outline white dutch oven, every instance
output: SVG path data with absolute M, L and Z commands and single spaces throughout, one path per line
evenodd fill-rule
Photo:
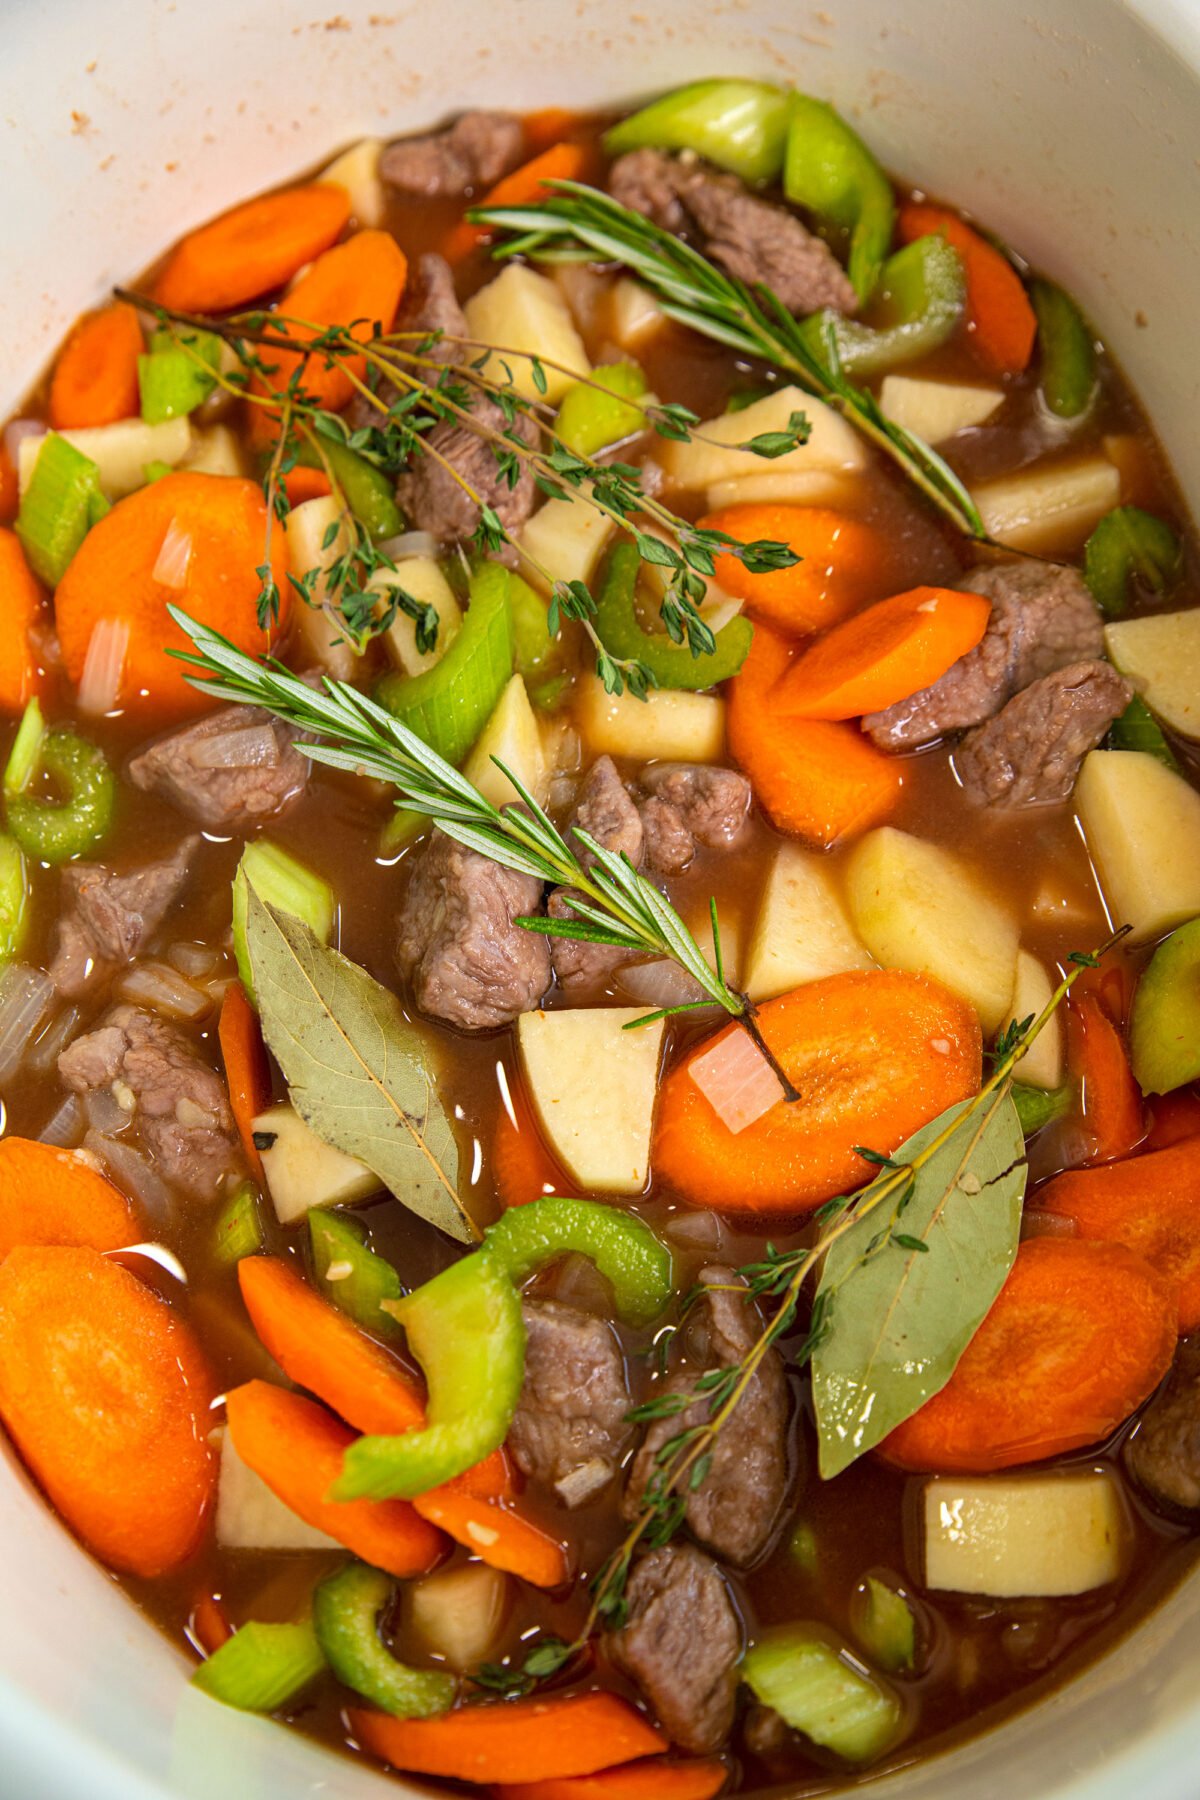
M 1040 0 L 1035 13 L 994 0 L 496 0 L 342 1 L 340 13 L 283 0 L 0 0 L 0 416 L 12 406 L 73 317 L 188 227 L 361 135 L 411 128 L 462 105 L 604 104 L 705 74 L 742 72 L 794 83 L 829 97 L 857 118 L 884 162 L 976 211 L 1038 265 L 1067 281 L 1125 365 L 1161 431 L 1187 492 L 1200 494 L 1200 362 L 1195 349 L 1196 294 L 1200 293 L 1200 5 L 1194 0 Z M 354 1800 L 419 1791 L 320 1749 L 269 1723 L 223 1710 L 186 1687 L 187 1666 L 57 1526 L 14 1463 L 0 1461 L 0 1797 L 4 1800 L 302 1800 L 318 1795 Z M 945 1757 L 871 1785 L 879 1800 L 1129 1800 L 1195 1800 L 1200 1791 L 1200 1582 L 1176 1594 L 1100 1667 L 1004 1727 Z

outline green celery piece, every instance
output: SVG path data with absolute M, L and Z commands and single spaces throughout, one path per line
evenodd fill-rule
M 463 762 L 494 709 L 514 670 L 514 632 L 509 598 L 510 572 L 496 562 L 483 562 L 471 576 L 468 607 L 461 628 L 438 663 L 419 675 L 386 674 L 380 682 L 375 696 L 381 704 L 456 768 Z
M 59 726 L 45 733 L 38 744 L 36 768 L 47 772 L 67 797 L 58 803 L 23 789 L 15 791 L 6 784 L 7 827 L 20 848 L 30 859 L 56 865 L 88 851 L 106 838 L 114 816 L 116 777 L 101 749 L 68 728 Z
M 1100 520 L 1085 544 L 1083 577 L 1102 613 L 1108 618 L 1121 617 L 1128 608 L 1131 582 L 1135 577 L 1155 594 L 1162 595 L 1180 570 L 1182 554 L 1181 540 L 1166 522 L 1139 508 L 1127 505 L 1114 509 Z
M 262 1250 L 264 1246 L 257 1188 L 249 1181 L 240 1184 L 218 1214 L 214 1227 L 213 1243 L 216 1260 L 223 1265 L 235 1263 Z
M 550 635 L 548 623 L 548 604 L 521 576 L 510 573 L 508 592 L 513 628 L 516 672 L 526 677 L 546 675 L 556 668 L 562 657 L 561 639 Z
M 167 331 L 161 330 L 151 335 L 149 352 L 138 357 L 138 378 L 142 419 L 148 423 L 155 424 L 189 414 L 204 402 L 214 390 L 221 353 L 221 341 L 215 334 L 200 330 L 189 332 L 185 341 L 191 347 L 190 352 Z
M 192 1684 L 214 1698 L 243 1711 L 276 1712 L 298 1697 L 327 1665 L 311 1623 L 269 1624 L 249 1621 L 204 1662 L 191 1677 Z
M 850 1763 L 874 1760 L 895 1740 L 901 1721 L 901 1705 L 891 1689 L 851 1664 L 816 1628 L 800 1624 L 769 1632 L 747 1652 L 740 1672 L 758 1700 L 776 1710 L 789 1726 Z
M 635 597 L 640 561 L 636 544 L 622 543 L 611 554 L 597 603 L 594 627 L 605 649 L 616 659 L 639 659 L 650 671 L 660 688 L 698 690 L 710 688 L 736 674 L 748 655 L 754 628 L 744 616 L 733 617 L 715 635 L 715 648 L 711 654 L 695 656 L 688 644 L 677 644 L 665 633 L 646 632 L 636 616 Z
M 531 703 L 536 710 L 544 712 L 553 712 L 559 708 L 571 679 L 566 673 L 558 673 L 547 677 L 531 685 L 528 690 Z
M 338 905 L 333 890 L 326 881 L 277 844 L 261 838 L 247 844 L 234 877 L 232 894 L 233 944 L 239 975 L 248 998 L 254 1003 L 254 988 L 246 938 L 248 882 L 261 899 L 271 906 L 306 923 L 323 944 L 331 940 Z
M 1096 355 L 1093 337 L 1075 302 L 1063 289 L 1045 279 L 1037 279 L 1029 286 L 1030 297 L 1037 318 L 1041 392 L 1046 405 L 1056 416 L 1066 419 L 1078 418 L 1087 410 L 1096 388 Z
M 875 289 L 892 237 L 896 209 L 891 183 L 867 147 L 830 104 L 806 95 L 792 94 L 783 177 L 786 198 L 813 213 L 821 223 L 850 233 L 849 277 L 861 302 L 865 302 Z
M 453 1704 L 458 1686 L 456 1677 L 447 1670 L 417 1669 L 402 1663 L 386 1649 L 379 1635 L 379 1617 L 396 1592 L 394 1580 L 381 1570 L 351 1562 L 320 1582 L 313 1595 L 313 1622 L 319 1646 L 338 1681 L 390 1714 L 407 1718 L 427 1718 L 447 1711 Z
M 1182 924 L 1158 945 L 1137 983 L 1130 1020 L 1130 1052 L 1133 1071 L 1143 1094 L 1166 1094 L 1200 1077 L 1200 918 Z
M 691 150 L 749 182 L 768 181 L 777 178 L 783 165 L 789 113 L 787 92 L 770 84 L 738 79 L 712 79 L 691 83 L 664 96 L 611 128 L 603 138 L 605 153 L 614 157 L 645 146 L 673 150 Z
M 371 539 L 378 541 L 399 535 L 405 530 L 405 519 L 395 500 L 393 481 L 364 457 L 339 441 L 321 433 L 319 450 L 305 439 L 301 443 L 297 458 L 299 465 L 312 468 L 323 468 L 322 453 L 352 515 L 364 526 Z
M 425 1374 L 428 1389 L 427 1426 L 398 1435 L 361 1437 L 348 1447 L 332 1499 L 416 1497 L 470 1469 L 504 1441 L 520 1396 L 524 1373 L 525 1334 L 519 1296 L 506 1271 L 485 1248 L 459 1260 L 404 1299 L 388 1306 L 407 1334 L 408 1346 Z
M 1114 722 L 1108 735 L 1107 744 L 1111 749 L 1140 751 L 1152 755 L 1169 769 L 1178 772 L 1180 765 L 1158 722 L 1140 695 L 1135 694 L 1126 708 Z
M 1011 1091 L 1023 1134 L 1028 1138 L 1069 1112 L 1073 1102 L 1073 1089 L 1067 1084 L 1051 1091 L 1015 1081 Z
M 384 857 L 394 856 L 411 843 L 430 826 L 430 819 L 426 815 L 398 805 L 380 833 L 379 854 Z
M 53 430 L 46 435 L 18 513 L 15 530 L 33 572 L 50 587 L 57 586 L 88 531 L 108 507 L 100 490 L 97 465 Z
M 916 1660 L 916 1619 L 911 1607 L 903 1595 L 887 1584 L 869 1575 L 854 1596 L 853 1612 L 855 1633 L 873 1663 L 887 1673 L 911 1672 Z
M 872 378 L 889 369 L 924 356 L 948 340 L 958 326 L 966 302 L 966 284 L 960 256 L 943 237 L 933 234 L 913 241 L 886 260 L 880 276 L 879 297 L 885 322 L 873 327 L 826 311 L 810 316 L 798 329 L 816 360 L 826 362 L 826 333 L 833 331 L 842 370 L 855 381 Z
M 38 771 L 46 728 L 39 702 L 36 697 L 27 702 L 4 772 L 3 786 L 6 797 L 22 794 L 28 789 Z
M 506 1212 L 485 1234 L 486 1249 L 517 1286 L 555 1257 L 572 1252 L 588 1257 L 612 1286 L 617 1315 L 632 1326 L 646 1326 L 660 1315 L 674 1293 L 672 1255 L 643 1221 L 633 1215 L 596 1202 L 552 1195 Z
M 143 473 L 146 484 L 150 485 L 175 472 L 172 465 L 156 458 L 143 466 Z
M 641 368 L 635 362 L 621 362 L 597 367 L 588 381 L 574 384 L 564 393 L 554 426 L 555 434 L 567 448 L 582 457 L 592 458 L 600 451 L 633 435 L 644 427 L 643 409 L 627 403 L 647 393 L 647 381 Z
M 787 1549 L 792 1562 L 809 1578 L 816 1575 L 819 1564 L 819 1546 L 814 1528 L 807 1522 L 801 1520 L 794 1528 L 788 1540 Z
M 20 848 L 13 838 L 0 833 L 0 966 L 7 962 L 19 949 L 25 926 L 29 891 L 27 872 L 24 857 Z
M 313 1265 L 317 1283 L 324 1296 L 362 1327 L 379 1335 L 395 1337 L 400 1329 L 391 1313 L 384 1310 L 383 1303 L 403 1300 L 405 1290 L 394 1265 L 365 1246 L 363 1225 L 340 1210 L 321 1207 L 310 1209 L 307 1216 Z M 340 1271 L 331 1277 L 331 1268 Z

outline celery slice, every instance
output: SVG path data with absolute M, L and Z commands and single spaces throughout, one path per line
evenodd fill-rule
M 901 1720 L 900 1701 L 889 1688 L 853 1664 L 814 1628 L 799 1623 L 767 1634 L 746 1653 L 741 1675 L 761 1702 L 773 1708 L 791 1726 L 825 1749 L 854 1764 L 872 1761 L 884 1752 L 897 1735 Z
M 1178 772 L 1180 765 L 1158 722 L 1140 695 L 1135 694 L 1121 715 L 1114 721 L 1108 736 L 1107 747 L 1112 749 L 1142 751 L 1154 757 L 1169 769 Z
M 785 91 L 768 83 L 736 79 L 712 79 L 691 83 L 660 98 L 610 129 L 604 136 L 604 150 L 612 157 L 645 146 L 674 150 L 689 150 L 751 182 L 771 180 L 778 176 L 783 165 L 789 118 L 789 97 Z
M 246 940 L 248 883 L 265 903 L 306 923 L 322 943 L 330 942 L 338 905 L 333 890 L 327 882 L 278 845 L 261 838 L 246 846 L 233 882 L 233 945 L 240 978 L 247 995 L 254 1002 L 254 990 Z
M 146 423 L 157 424 L 189 414 L 202 404 L 214 390 L 221 353 L 221 342 L 214 334 L 197 329 L 180 342 L 168 331 L 156 331 L 151 338 L 149 353 L 138 357 L 138 376 L 142 418 Z
M 516 672 L 525 677 L 548 675 L 557 668 L 562 656 L 561 638 L 552 636 L 549 631 L 547 602 L 519 576 L 510 573 L 508 592 L 513 624 Z
M 825 333 L 832 329 L 842 370 L 855 380 L 868 379 L 930 353 L 954 334 L 966 301 L 965 277 L 959 255 L 946 240 L 936 234 L 919 238 L 894 254 L 883 266 L 879 279 L 882 323 L 872 327 L 826 311 L 813 315 L 799 327 L 804 340 L 818 361 L 826 361 Z
M 662 1313 L 674 1290 L 672 1258 L 668 1250 L 641 1219 L 616 1207 L 554 1194 L 508 1210 L 484 1235 L 487 1252 L 517 1286 L 553 1259 L 569 1252 L 587 1257 L 611 1285 L 617 1314 L 623 1321 L 636 1326 L 647 1326 Z
M 379 1636 L 379 1617 L 394 1596 L 395 1584 L 388 1574 L 360 1563 L 349 1563 L 321 1582 L 314 1592 L 314 1624 L 319 1644 L 335 1676 L 346 1686 L 395 1716 L 422 1719 L 448 1711 L 455 1699 L 458 1678 L 447 1670 L 417 1669 L 401 1662 L 387 1650 Z
M 234 1263 L 261 1250 L 264 1242 L 258 1207 L 258 1192 L 251 1182 L 243 1182 L 236 1190 L 217 1216 L 214 1228 L 214 1251 L 217 1262 L 224 1264 Z
M 373 540 L 382 540 L 401 534 L 405 528 L 405 519 L 395 501 L 394 482 L 365 458 L 337 440 L 321 434 L 320 451 L 307 441 L 301 443 L 296 460 L 303 467 L 320 468 L 327 464 L 349 510 L 364 527 Z
M 1012 1096 L 1024 1136 L 1030 1137 L 1069 1111 L 1073 1100 L 1073 1090 L 1069 1084 L 1048 1090 L 1017 1082 L 1013 1084 Z
M 11 837 L 0 833 L 0 966 L 7 962 L 19 949 L 25 923 L 29 891 L 25 861 L 21 849 Z
M 489 718 L 513 672 L 514 648 L 509 571 L 496 562 L 483 562 L 471 577 L 468 608 L 459 632 L 437 664 L 418 676 L 386 675 L 377 689 L 377 700 L 456 768 L 462 763 Z
M 49 586 L 56 587 L 90 527 L 109 509 L 100 490 L 97 465 L 54 431 L 47 434 L 19 509 L 15 529 L 33 572 Z
M 393 1315 L 382 1307 L 384 1302 L 400 1301 L 406 1292 L 397 1272 L 389 1261 L 366 1247 L 364 1227 L 343 1212 L 327 1207 L 314 1207 L 307 1214 L 314 1271 L 319 1288 L 326 1298 L 364 1328 L 379 1335 L 396 1336 L 400 1330 Z
M 890 182 L 871 152 L 829 103 L 796 92 L 791 97 L 784 171 L 784 190 L 789 200 L 810 210 L 823 223 L 850 232 L 849 277 L 861 302 L 873 292 L 891 241 L 895 212 L 894 198 Z
M 327 1665 L 311 1623 L 272 1624 L 251 1622 L 243 1626 L 193 1673 L 192 1684 L 223 1703 L 245 1711 L 274 1712 L 291 1703 Z
M 896 1590 L 874 1576 L 868 1576 L 855 1595 L 852 1609 L 855 1632 L 864 1649 L 878 1667 L 888 1673 L 911 1671 L 916 1660 L 916 1619 L 909 1602 Z
M 587 382 L 576 383 L 564 393 L 554 426 L 555 433 L 564 445 L 581 457 L 593 457 L 601 450 L 635 434 L 644 427 L 642 408 L 628 403 L 647 393 L 645 374 L 635 362 L 623 362 L 597 367 Z

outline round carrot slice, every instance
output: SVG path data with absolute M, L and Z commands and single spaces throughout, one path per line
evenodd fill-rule
M 18 1137 L 0 1138 L 0 1262 L 16 1245 L 77 1245 L 108 1252 L 137 1241 L 138 1227 L 133 1208 L 124 1195 L 88 1162 L 74 1152 Z
M 119 699 L 126 709 L 181 715 L 202 710 L 209 702 L 185 681 L 183 666 L 166 652 L 190 647 L 189 641 L 166 613 L 170 604 L 217 630 L 248 655 L 266 655 L 272 635 L 259 624 L 257 605 L 269 522 L 261 488 L 246 478 L 176 472 L 122 499 L 86 536 L 55 592 L 55 613 L 65 669 L 76 686 L 81 680 L 94 628 L 104 620 L 126 621 L 129 637 Z M 270 532 L 272 562 L 281 597 L 281 625 L 287 614 L 286 547 L 281 529 Z
M 0 1416 L 27 1464 L 69 1526 L 97 1556 L 114 1568 L 149 1578 L 185 1562 L 198 1546 L 215 1495 L 216 1464 L 206 1437 L 214 1385 L 201 1352 L 188 1326 L 158 1296 L 125 1269 L 88 1247 L 16 1247 L 0 1265 Z
M 780 683 L 776 701 L 782 714 L 817 720 L 847 720 L 882 710 L 932 685 L 979 643 L 985 633 L 991 609 L 987 599 L 968 592 L 923 586 L 882 600 L 840 623 L 800 654 Z
M 831 509 L 790 504 L 745 503 L 728 506 L 700 519 L 700 527 L 720 531 L 745 543 L 762 540 L 785 543 L 801 560 L 788 568 L 759 574 L 750 572 L 739 559 L 727 552 L 715 558 L 715 579 L 726 593 L 742 600 L 752 616 L 796 637 L 823 631 L 887 589 L 891 555 L 884 536 L 866 523 Z
M 884 1440 L 880 1453 L 899 1467 L 924 1472 L 985 1472 L 1044 1459 L 1104 1441 L 1151 1395 L 1171 1364 L 1176 1346 L 1175 1299 L 1171 1286 L 1140 1257 L 1120 1245 L 1039 1236 L 1022 1244 L 1004 1287 L 945 1387 Z
M 97 427 L 135 416 L 140 410 L 138 359 L 145 347 L 137 312 L 128 303 L 118 302 L 84 316 L 71 332 L 55 366 L 49 394 L 50 424 L 57 430 Z
M 692 1077 L 692 1066 L 717 1043 L 744 1029 L 735 1023 L 695 1047 L 668 1075 L 660 1094 L 652 1161 L 656 1175 L 696 1205 L 731 1213 L 796 1216 L 872 1178 L 873 1167 L 854 1150 L 860 1144 L 887 1155 L 946 1108 L 978 1091 L 981 1066 L 981 1037 L 975 1010 L 932 980 L 897 970 L 846 973 L 810 983 L 758 1008 L 756 1017 L 763 1036 L 801 1096 L 794 1103 L 781 1100 L 741 1132 L 730 1131 Z
M 585 1774 L 645 1756 L 663 1754 L 668 1742 L 629 1702 L 612 1693 L 596 1692 L 481 1705 L 467 1705 L 428 1720 L 404 1719 L 363 1709 L 351 1709 L 349 1716 L 354 1736 L 370 1751 L 399 1770 L 487 1784 L 552 1779 Z
M 193 312 L 219 312 L 242 306 L 284 285 L 305 265 L 335 242 L 349 219 L 350 203 L 346 190 L 335 183 L 312 183 L 248 201 L 186 236 L 173 251 L 155 285 L 153 298 L 164 307 Z

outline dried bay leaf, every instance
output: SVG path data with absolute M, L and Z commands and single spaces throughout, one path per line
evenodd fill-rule
M 1027 1173 L 1022 1129 L 1012 1097 L 1006 1096 L 965 1116 L 946 1144 L 915 1172 L 911 1195 L 891 1230 L 928 1246 L 923 1250 L 896 1243 L 888 1227 L 895 1201 L 887 1200 L 857 1221 L 827 1252 L 818 1293 L 830 1297 L 829 1327 L 812 1356 L 812 1379 L 822 1477 L 829 1480 L 874 1446 L 944 1386 L 1003 1285 L 1016 1254 Z M 966 1101 L 944 1112 L 895 1151 L 894 1162 L 909 1163 L 972 1105 Z
M 482 1234 L 459 1196 L 460 1154 L 451 1121 L 437 1094 L 433 1072 L 420 1033 L 405 1017 L 396 997 L 342 953 L 324 946 L 306 924 L 265 904 L 251 887 L 248 893 L 247 943 L 264 1036 L 287 1081 L 292 1105 L 318 1137 L 366 1164 L 407 1209 L 462 1243 L 477 1242 Z

